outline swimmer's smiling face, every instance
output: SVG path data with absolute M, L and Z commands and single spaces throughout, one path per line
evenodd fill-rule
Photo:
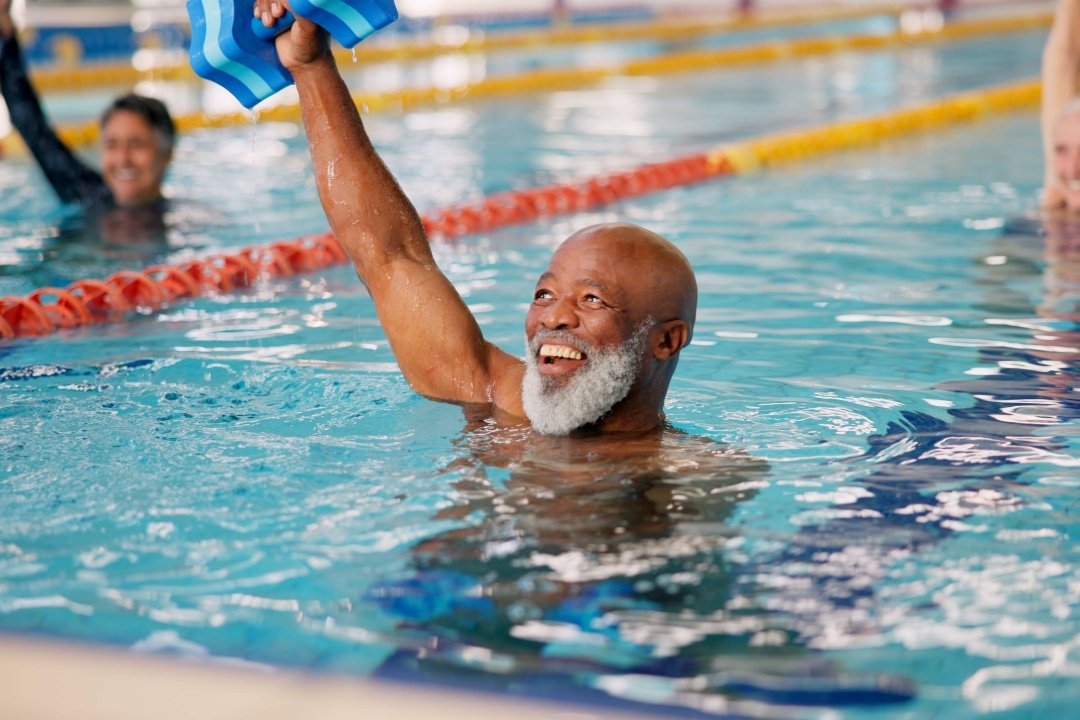
M 610 223 L 586 228 L 572 235 L 556 250 L 546 271 L 539 279 L 526 319 L 527 356 L 522 391 L 523 408 L 537 431 L 547 434 L 564 434 L 593 423 L 600 431 L 638 431 L 658 428 L 664 399 L 680 350 L 691 338 L 697 299 L 696 281 L 688 261 L 674 245 L 655 233 L 628 223 Z
M 1080 210 L 1080 111 L 1075 110 L 1063 116 L 1058 123 L 1054 135 L 1053 169 L 1068 208 L 1075 211 Z
M 565 384 L 588 362 L 592 354 L 618 347 L 630 337 L 643 318 L 633 305 L 618 257 L 604 242 L 585 232 L 571 238 L 556 251 L 547 270 L 540 276 L 526 320 L 526 333 L 541 375 L 553 384 Z
M 124 110 L 118 110 L 112 114 L 102 128 L 102 163 L 104 180 L 112 192 L 118 205 L 130 207 L 151 203 L 160 199 L 162 182 L 171 157 L 171 153 L 160 136 L 146 120 L 136 113 Z
M 603 231 L 589 229 L 570 238 L 557 250 L 546 272 L 540 277 L 526 321 L 527 368 L 522 387 L 522 404 L 535 430 L 544 434 L 563 435 L 602 420 L 635 391 L 647 365 L 646 341 L 653 326 L 651 319 L 642 319 L 628 282 L 627 268 L 634 263 L 621 256 L 626 250 L 602 235 Z

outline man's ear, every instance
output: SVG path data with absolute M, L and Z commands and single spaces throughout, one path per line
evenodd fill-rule
M 676 354 L 689 342 L 690 336 L 689 326 L 685 321 L 676 319 L 664 322 L 660 326 L 661 334 L 658 341 L 653 349 L 654 356 L 660 360 L 667 360 Z

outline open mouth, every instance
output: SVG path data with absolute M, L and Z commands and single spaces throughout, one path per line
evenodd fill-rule
M 571 370 L 583 364 L 587 359 L 585 354 L 575 348 L 566 345 L 546 343 L 541 346 L 538 354 L 542 371 L 557 373 Z
M 138 178 L 138 171 L 133 169 L 125 168 L 115 170 L 112 175 L 115 180 L 122 181 L 131 181 Z

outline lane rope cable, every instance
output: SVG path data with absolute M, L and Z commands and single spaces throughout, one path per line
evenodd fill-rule
M 429 211 L 421 217 L 432 242 L 446 242 L 461 236 L 559 215 L 583 211 L 641 195 L 714 178 L 752 172 L 779 164 L 804 160 L 827 153 L 872 146 L 894 138 L 973 121 L 991 115 L 1038 107 L 1042 90 L 1038 79 L 953 95 L 916 106 L 866 118 L 843 121 L 759 137 L 696 154 L 573 182 L 495 193 L 478 202 Z M 0 297 L 0 338 L 4 339 L 40 335 L 100 322 L 120 322 L 137 312 L 144 314 L 172 303 L 212 293 L 226 293 L 250 286 L 262 278 L 288 277 L 346 263 L 349 259 L 331 232 L 190 260 L 174 265 L 156 265 L 140 271 L 120 271 L 103 280 L 79 280 L 64 288 L 49 287 L 38 289 L 28 295 Z

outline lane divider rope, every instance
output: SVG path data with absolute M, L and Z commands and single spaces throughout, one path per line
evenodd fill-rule
M 422 215 L 424 226 L 433 242 L 445 242 L 460 236 L 557 215 L 583 211 L 644 194 L 728 175 L 751 172 L 783 163 L 804 160 L 827 153 L 871 146 L 894 138 L 976 120 L 989 115 L 1034 108 L 1039 104 L 1041 88 L 1037 79 L 957 95 L 881 115 L 770 135 L 716 148 L 709 151 L 574 182 L 493 194 L 478 202 L 435 210 Z M 140 272 L 120 271 L 103 280 L 80 280 L 64 288 L 44 287 L 25 296 L 0 297 L 0 339 L 47 334 L 98 322 L 114 322 L 179 301 L 210 293 L 226 293 L 249 286 L 263 278 L 277 278 L 312 272 L 349 261 L 346 254 L 331 232 L 182 262 L 176 265 L 155 265 Z
M 619 42 L 646 40 L 677 41 L 709 34 L 767 29 L 806 23 L 855 20 L 881 16 L 897 16 L 912 5 L 895 4 L 864 8 L 836 7 L 802 10 L 757 11 L 746 14 L 698 17 L 664 17 L 648 20 L 623 21 L 500 33 L 470 32 L 463 41 L 415 40 L 379 41 L 358 45 L 355 49 L 356 63 L 371 63 L 392 61 L 405 62 L 458 53 L 477 53 L 601 42 Z M 185 61 L 139 69 L 128 63 L 113 63 L 84 67 L 54 67 L 34 69 L 30 74 L 36 87 L 43 92 L 79 90 L 105 85 L 133 85 L 141 81 L 193 81 L 198 78 Z M 335 56 L 340 63 L 353 62 L 353 51 L 335 48 Z
M 407 88 L 390 92 L 371 94 L 357 93 L 353 97 L 358 107 L 366 107 L 370 112 L 405 111 L 418 107 L 536 92 L 547 92 L 590 86 L 610 77 L 622 75 L 651 75 L 693 71 L 823 55 L 843 51 L 872 51 L 903 44 L 965 39 L 986 34 L 1010 33 L 1047 26 L 1052 18 L 1049 14 L 991 18 L 977 21 L 950 23 L 941 28 L 915 33 L 872 34 L 805 38 L 715 50 L 668 53 L 615 66 L 587 69 L 563 68 L 543 69 L 526 73 L 490 78 L 454 87 Z M 201 112 L 175 117 L 177 129 L 186 133 L 197 129 L 250 124 L 252 115 L 246 111 L 211 116 Z M 99 128 L 96 122 L 58 128 L 58 133 L 65 143 L 77 147 L 96 143 L 99 137 Z M 300 117 L 299 103 L 287 103 L 258 111 L 258 118 L 269 121 L 296 122 Z M 16 151 L 23 148 L 14 133 L 3 140 L 5 151 Z

